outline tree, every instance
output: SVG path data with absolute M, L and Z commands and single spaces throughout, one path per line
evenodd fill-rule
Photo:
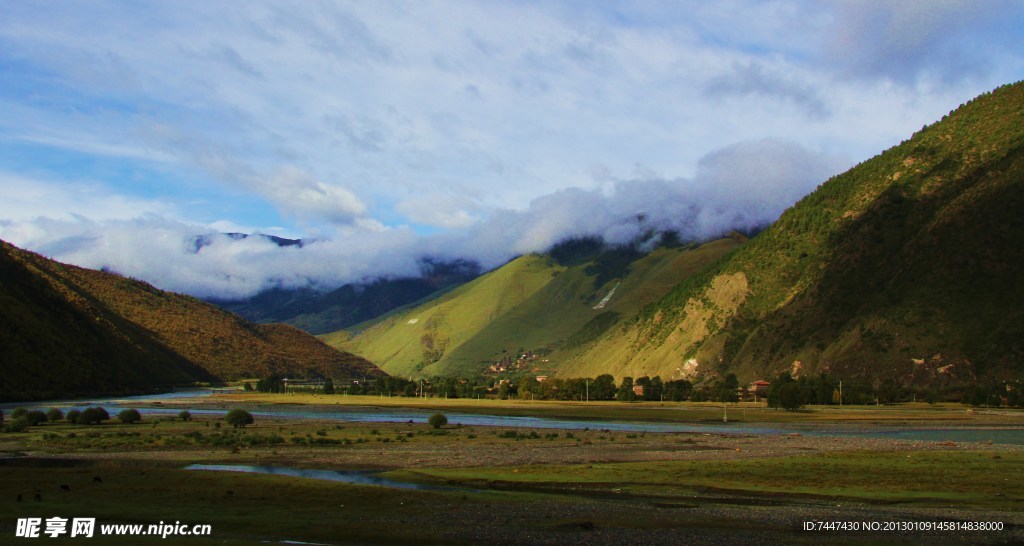
M 664 390 L 665 398 L 677 402 L 688 400 L 692 391 L 692 384 L 687 380 L 681 379 L 679 380 L 673 380 L 669 381 L 664 384 Z
M 29 421 L 26 417 L 22 416 L 5 425 L 3 429 L 5 433 L 6 432 L 23 432 L 27 429 L 29 425 Z
M 602 374 L 593 380 L 589 388 L 589 396 L 591 400 L 611 400 L 615 398 L 616 392 L 616 385 L 613 376 L 609 374 Z
M 117 418 L 124 424 L 132 424 L 141 421 L 142 417 L 140 413 L 135 409 L 125 409 L 118 413 Z
M 95 424 L 99 424 L 103 421 L 108 420 L 110 417 L 107 411 L 100 407 L 89 407 L 76 416 L 75 423 L 84 425 Z M 68 412 L 69 421 L 72 413 L 73 410 Z
M 82 412 L 76 409 L 73 409 L 68 411 L 65 417 L 68 423 L 73 423 L 71 424 L 77 423 L 80 417 Z
M 499 386 L 498 391 L 498 395 L 499 399 L 503 400 L 507 400 L 509 397 L 509 383 L 505 382 L 501 382 Z
M 633 378 L 628 376 L 623 378 L 622 382 L 617 391 L 615 397 L 616 400 L 626 402 L 630 402 L 635 400 L 635 394 L 633 390 Z
M 284 391 L 284 383 L 282 378 L 275 374 L 270 375 L 257 381 L 256 390 L 260 392 L 279 393 Z
M 330 395 L 335 393 L 335 389 L 334 384 L 332 379 L 326 379 L 323 386 L 323 390 L 324 394 Z
M 25 416 L 29 411 L 24 408 L 19 407 L 13 410 L 11 414 L 11 419 L 17 419 Z
M 438 429 L 447 424 L 448 420 L 446 416 L 439 413 L 437 413 L 432 415 L 428 418 L 428 422 L 433 428 Z
M 191 413 L 187 410 L 182 410 L 178 415 L 181 420 L 184 421 L 191 421 L 192 415 L 191 417 Z
M 39 410 L 34 410 L 29 412 L 24 416 L 28 420 L 29 426 L 36 426 L 41 424 L 47 422 L 48 419 L 45 413 Z
M 735 402 L 739 401 L 738 391 L 739 383 L 737 376 L 733 373 L 729 373 L 722 383 L 718 385 L 715 391 L 716 400 L 720 402 Z
M 247 425 L 254 423 L 254 418 L 250 412 L 240 409 L 233 409 L 226 414 L 225 419 L 226 422 L 236 428 L 243 428 Z
M 47 418 L 51 422 L 56 422 L 61 420 L 65 417 L 62 411 L 56 408 L 50 408 L 46 413 Z
M 777 392 L 778 406 L 788 411 L 794 411 L 803 406 L 803 399 L 800 387 L 796 382 L 790 382 L 781 386 Z

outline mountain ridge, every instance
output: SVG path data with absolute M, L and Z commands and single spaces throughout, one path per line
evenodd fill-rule
M 2 268 L 3 330 L 0 339 L 0 350 L 5 355 L 0 373 L 11 379 L 0 394 L 4 400 L 136 391 L 154 386 L 266 376 L 274 373 L 346 378 L 381 373 L 366 360 L 333 350 L 312 336 L 285 325 L 256 325 L 195 298 L 159 290 L 148 284 L 109 273 L 62 264 L 0 241 L 0 264 Z
M 630 347 L 611 365 L 623 375 L 719 377 L 732 372 L 749 381 L 786 372 L 796 375 L 823 374 L 941 386 L 1012 377 L 1024 371 L 1020 301 L 1024 303 L 1024 285 L 1013 274 L 1024 260 L 1021 215 L 1024 209 L 1024 83 L 1000 87 L 971 101 L 892 148 L 823 183 L 732 256 L 704 272 L 699 282 L 683 283 L 661 301 L 643 310 L 626 335 L 615 342 Z M 584 360 L 608 351 L 614 343 L 598 343 L 574 358 Z M 719 294 L 720 285 L 730 280 L 747 286 Z

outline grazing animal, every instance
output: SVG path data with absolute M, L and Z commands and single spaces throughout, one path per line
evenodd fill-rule
M 35 493 L 34 497 L 35 501 L 42 501 L 42 498 L 40 493 Z
M 92 483 L 102 483 L 103 479 L 99 476 L 94 476 L 92 481 L 94 482 Z
M 22 502 L 23 496 L 22 498 L 22 494 L 18 494 L 17 497 L 17 502 Z
M 66 484 L 62 484 L 61 486 L 60 484 L 60 490 L 63 492 L 70 492 L 70 486 Z

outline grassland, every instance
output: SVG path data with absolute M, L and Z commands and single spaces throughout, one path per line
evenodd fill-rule
M 498 415 L 578 419 L 611 419 L 629 421 L 696 423 L 710 422 L 723 423 L 723 415 L 732 423 L 778 423 L 820 426 L 873 425 L 934 425 L 975 427 L 1024 425 L 1024 413 L 1020 410 L 971 408 L 957 403 L 908 403 L 896 405 L 838 406 L 808 406 L 800 411 L 786 411 L 769 408 L 762 402 L 721 403 L 711 402 L 636 402 L 594 401 L 586 402 L 482 398 L 478 399 L 463 399 L 432 397 L 424 398 L 302 394 L 245 393 L 241 394 L 218 394 L 212 399 L 229 403 L 278 404 L 309 406 L 363 406 L 389 408 L 416 408 L 429 410 Z
M 102 523 L 175 521 L 213 525 L 213 537 L 105 539 L 103 543 L 238 544 L 288 540 L 330 544 L 399 543 L 435 544 L 648 543 L 820 543 L 824 536 L 799 531 L 802 521 L 821 519 L 1003 521 L 1006 530 L 990 533 L 832 534 L 828 542 L 853 543 L 927 540 L 940 543 L 1010 541 L 1024 539 L 1024 448 L 1018 446 L 791 435 L 628 433 L 600 429 L 562 430 L 451 425 L 435 430 L 421 420 L 405 423 L 356 423 L 331 420 L 258 418 L 253 426 L 232 430 L 216 416 L 198 415 L 190 422 L 148 414 L 142 424 L 83 426 L 58 422 L 0 436 L 0 537 L 11 538 L 16 517 L 88 516 Z M 664 412 L 687 413 L 698 420 L 720 418 L 720 407 L 700 405 L 532 403 L 528 401 L 419 400 L 337 396 L 248 395 L 242 399 L 219 398 L 205 403 L 221 407 L 283 405 L 311 408 L 378 405 L 458 412 L 484 407 L 488 413 L 516 415 L 535 411 L 581 418 L 664 419 Z M 937 423 L 969 427 L 1020 424 L 1021 414 L 967 413 L 962 407 L 911 407 L 775 412 L 746 408 L 747 419 L 813 428 L 862 423 Z M 271 475 L 184 470 L 185 465 L 199 463 L 373 471 L 393 480 L 445 487 L 440 490 L 395 489 Z M 730 413 L 742 421 L 745 409 L 736 405 Z M 195 409 L 203 403 L 181 400 Z
M 625 272 L 605 280 L 593 262 L 563 265 L 550 257 L 534 255 L 523 256 L 435 300 L 395 312 L 379 321 L 321 337 L 328 345 L 366 357 L 392 375 L 405 376 L 459 375 L 473 377 L 503 357 L 530 351 L 553 355 L 531 365 L 544 373 L 560 370 L 578 346 L 594 341 L 666 294 L 681 280 L 687 278 L 740 244 L 739 239 L 725 238 L 694 248 L 660 248 L 631 262 Z M 606 374 L 607 368 L 592 368 L 577 362 L 571 371 L 578 376 Z M 595 308 L 614 288 L 614 296 L 599 308 Z

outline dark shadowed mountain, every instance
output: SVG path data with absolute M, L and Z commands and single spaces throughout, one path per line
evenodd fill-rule
M 322 334 L 351 326 L 380 316 L 402 306 L 408 305 L 437 294 L 474 279 L 480 274 L 480 267 L 472 262 L 458 260 L 447 262 L 424 259 L 421 264 L 421 276 L 412 278 L 377 279 L 366 283 L 348 284 L 328 292 L 305 288 L 294 289 L 274 288 L 242 300 L 209 300 L 210 302 L 252 321 L 260 323 L 285 323 L 314 334 Z
M 336 351 L 306 333 L 284 325 L 257 325 L 194 298 L 158 290 L 150 285 L 113 274 L 65 265 L 0 241 L 0 356 L 0 374 L 3 378 L 0 400 L 34 399 L 105 393 L 137 392 L 159 386 L 263 376 L 275 373 L 297 376 L 320 376 L 340 379 L 380 373 L 373 365 L 361 358 Z

